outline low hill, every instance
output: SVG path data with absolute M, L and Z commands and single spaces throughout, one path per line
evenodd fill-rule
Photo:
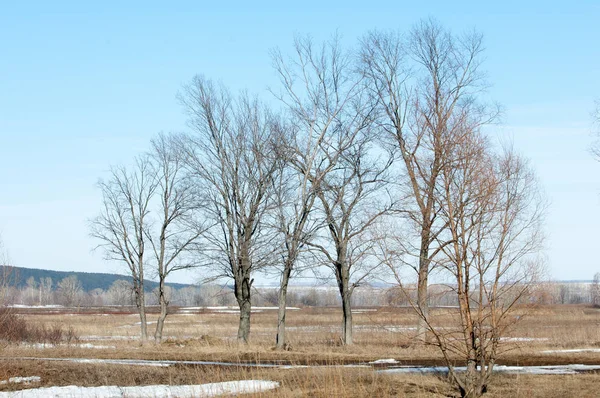
M 81 282 L 83 290 L 87 292 L 98 288 L 106 290 L 117 280 L 123 280 L 132 281 L 131 276 L 107 273 L 94 273 L 70 271 L 57 271 L 42 269 L 15 267 L 0 266 L 0 275 L 10 275 L 10 284 L 20 288 L 25 286 L 29 278 L 33 277 L 37 283 L 42 278 L 51 278 L 56 285 L 60 280 L 73 275 Z M 159 286 L 157 282 L 145 279 L 145 286 L 148 291 L 153 289 Z M 171 283 L 167 283 L 167 286 L 178 289 L 188 286 L 190 284 Z

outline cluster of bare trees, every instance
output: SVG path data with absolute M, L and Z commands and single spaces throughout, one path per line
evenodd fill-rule
M 206 229 L 205 221 L 197 218 L 197 209 L 199 205 L 193 187 L 185 181 L 184 166 L 182 155 L 170 136 L 160 135 L 152 141 L 152 150 L 136 158 L 132 167 L 113 167 L 109 179 L 98 182 L 103 196 L 103 210 L 91 223 L 91 233 L 99 242 L 98 246 L 104 249 L 105 258 L 126 264 L 132 279 L 135 303 L 139 311 L 142 341 L 146 340 L 148 336 L 146 319 L 144 282 L 147 272 L 158 278 L 159 286 L 158 298 L 161 310 L 154 336 L 157 342 L 161 341 L 164 322 L 167 315 L 168 301 L 165 291 L 165 282 L 168 275 L 179 270 L 191 268 L 197 264 L 196 256 L 190 254 L 198 250 L 199 238 Z
M 356 50 L 345 51 L 337 37 L 319 45 L 306 38 L 297 38 L 291 57 L 274 50 L 272 59 L 281 84 L 269 90 L 278 104 L 273 108 L 245 93 L 238 95 L 204 77 L 195 77 L 179 96 L 188 115 L 190 133 L 176 136 L 159 136 L 150 153 L 139 158 L 132 168 L 114 168 L 110 179 L 101 183 L 105 208 L 93 224 L 93 232 L 110 259 L 126 262 L 131 272 L 142 324 L 142 337 L 146 337 L 143 280 L 146 269 L 152 269 L 162 283 L 170 272 L 193 266 L 203 267 L 209 277 L 230 279 L 240 311 L 238 339 L 248 343 L 254 278 L 261 270 L 280 274 L 277 348 L 285 347 L 285 304 L 290 277 L 309 268 L 318 277 L 332 277 L 338 288 L 343 314 L 342 343 L 353 344 L 351 298 L 356 288 L 375 276 L 391 275 L 401 288 L 416 281 L 418 297 L 409 300 L 419 318 L 418 338 L 438 345 L 451 368 L 454 353 L 466 358 L 469 370 L 466 375 L 450 374 L 465 396 L 481 395 L 492 370 L 506 315 L 528 291 L 540 245 L 540 224 L 545 206 L 528 163 L 509 148 L 498 150 L 482 129 L 497 119 L 498 109 L 484 104 L 486 82 L 481 68 L 482 38 L 476 33 L 457 35 L 426 19 L 407 34 L 372 32 L 364 36 Z M 458 332 L 449 334 L 436 329 L 429 314 L 428 289 L 432 273 L 455 293 L 459 307 Z M 160 341 L 162 320 L 154 337 Z

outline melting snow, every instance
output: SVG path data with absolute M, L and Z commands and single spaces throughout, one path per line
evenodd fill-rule
M 501 341 L 518 342 L 522 342 L 541 341 L 545 341 L 549 340 L 548 338 L 544 338 L 524 337 L 501 337 L 500 339 Z
M 598 348 L 581 348 L 579 349 L 571 349 L 553 350 L 549 350 L 541 351 L 541 353 L 546 353 L 544 354 L 553 353 L 571 353 L 586 352 L 590 352 L 599 353 L 600 349 Z
M 530 366 L 504 366 L 498 365 L 494 366 L 494 371 L 499 372 L 515 374 L 526 374 L 545 375 L 556 374 L 565 375 L 588 371 L 596 371 L 600 370 L 600 365 L 590 365 L 572 364 L 574 365 Z M 405 367 L 400 367 L 387 369 L 377 371 L 380 373 L 448 373 L 448 367 L 413 367 L 407 366 Z M 458 372 L 462 372 L 466 371 L 466 367 L 455 367 L 454 370 Z
M 395 364 L 399 363 L 398 361 L 392 358 L 388 358 L 390 359 L 379 359 L 368 363 L 371 364 Z
M 94 345 L 89 343 L 79 344 L 56 344 L 58 345 L 47 343 L 33 343 L 31 344 L 21 344 L 21 346 L 26 347 L 37 349 L 55 348 L 61 346 L 71 347 L 76 348 L 101 349 L 115 349 L 117 346 L 99 345 Z
M 176 386 L 160 385 L 124 387 L 112 386 L 88 387 L 71 386 L 30 389 L 11 392 L 0 392 L 0 397 L 25 398 L 58 397 L 105 398 L 138 397 L 177 397 L 181 398 L 188 397 L 209 397 L 223 395 L 236 395 L 248 393 L 254 393 L 279 388 L 279 382 L 259 380 L 242 380 L 198 385 L 182 385 Z
M 29 305 L 15 304 L 13 305 L 8 305 L 8 307 L 13 308 L 30 308 L 35 309 L 54 308 L 64 308 L 64 306 L 60 305 Z
M 7 380 L 4 380 L 0 381 L 0 384 L 17 384 L 19 383 L 28 384 L 42 381 L 40 376 L 30 376 L 28 377 L 12 377 Z

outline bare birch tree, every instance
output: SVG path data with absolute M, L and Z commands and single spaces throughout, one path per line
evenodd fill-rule
M 126 264 L 132 279 L 135 302 L 140 317 L 141 339 L 143 343 L 148 339 L 146 316 L 146 309 L 144 283 L 147 257 L 146 252 L 151 225 L 150 215 L 152 200 L 158 186 L 155 169 L 149 156 L 145 155 L 137 158 L 130 172 L 124 167 L 112 167 L 109 179 L 105 181 L 101 180 L 98 184 L 102 192 L 103 200 L 103 209 L 99 216 L 91 221 L 91 236 L 99 240 L 98 248 L 102 248 L 106 259 Z
M 234 283 L 234 292 L 240 311 L 238 341 L 247 343 L 250 335 L 251 295 L 254 272 L 272 262 L 272 251 L 265 227 L 265 214 L 273 205 L 274 178 L 281 165 L 275 153 L 273 117 L 264 105 L 244 94 L 234 98 L 224 87 L 217 85 L 198 75 L 184 90 L 181 100 L 190 118 L 189 124 L 195 132 L 182 139 L 182 149 L 186 155 L 186 162 L 206 204 L 205 213 L 208 219 L 215 224 L 206 234 L 206 262 L 212 267 L 216 277 L 230 277 Z
M 361 60 L 361 69 L 365 75 L 372 93 L 378 98 L 381 116 L 380 125 L 386 133 L 385 141 L 394 148 L 403 165 L 397 182 L 401 187 L 401 196 L 408 199 L 404 204 L 404 213 L 409 222 L 414 225 L 416 235 L 414 239 L 404 239 L 404 250 L 409 254 L 407 262 L 417 273 L 418 310 L 422 313 L 417 330 L 417 339 L 426 341 L 426 319 L 429 311 L 428 294 L 428 278 L 434 259 L 446 243 L 436 239 L 445 226 L 439 218 L 439 211 L 435 197 L 437 184 L 446 161 L 444 147 L 457 128 L 463 128 L 467 119 L 473 129 L 494 119 L 496 112 L 491 112 L 478 104 L 476 96 L 483 88 L 483 77 L 480 71 L 481 55 L 483 49 L 481 36 L 475 33 L 459 36 L 447 31 L 434 20 L 424 20 L 405 37 L 397 33 L 370 32 L 362 41 Z

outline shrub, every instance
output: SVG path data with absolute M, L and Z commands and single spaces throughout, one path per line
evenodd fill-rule
M 10 309 L 2 308 L 0 311 L 0 341 L 8 343 L 43 343 L 56 345 L 62 343 L 70 344 L 79 340 L 77 335 L 72 327 L 66 329 L 62 326 L 57 324 L 49 326 L 38 326 L 27 323 L 24 319 L 13 313 Z

